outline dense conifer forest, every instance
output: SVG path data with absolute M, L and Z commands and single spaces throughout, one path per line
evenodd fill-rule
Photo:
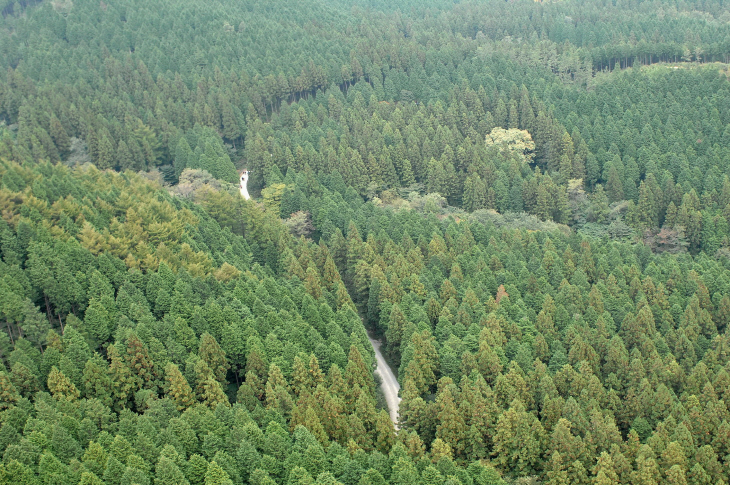
M 730 6 L 720 1 L 283 0 L 278 2 L 27 0 L 3 3 L 0 26 L 0 485 L 514 485 L 720 485 L 730 481 Z M 400 385 L 399 419 L 390 417 L 369 337 L 382 341 L 382 350 Z M 240 197 L 238 170 L 249 169 L 251 201 Z

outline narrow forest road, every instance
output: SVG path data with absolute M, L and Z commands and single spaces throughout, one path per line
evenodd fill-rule
M 381 341 L 373 339 L 368 333 L 368 337 L 375 352 L 377 365 L 376 372 L 380 375 L 382 382 L 382 388 L 384 393 L 390 416 L 397 431 L 399 429 L 398 422 L 398 410 L 401 399 L 398 395 L 400 386 L 390 367 L 385 360 L 380 350 Z

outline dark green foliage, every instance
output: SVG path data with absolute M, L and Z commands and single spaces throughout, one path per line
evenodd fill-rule
M 188 3 L 96 2 L 14 2 L 3 9 L 0 54 L 0 344 L 0 483 L 109 485 L 338 484 L 663 483 L 727 483 L 730 460 L 728 324 L 730 317 L 730 181 L 728 169 L 730 111 L 728 6 L 720 2 L 633 2 L 367 1 Z M 399 433 L 378 406 L 372 354 L 363 321 L 386 350 L 401 379 Z M 264 203 L 241 200 L 236 167 L 252 169 L 249 190 Z

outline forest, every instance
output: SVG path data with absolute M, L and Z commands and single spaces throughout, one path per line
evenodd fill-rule
M 219 2 L 23 0 L 3 3 L 0 29 L 0 485 L 610 485 L 727 485 L 730 481 L 730 8 L 723 0 L 513 0 L 309 0 Z M 401 387 L 397 422 L 391 420 L 370 338 L 376 338 Z M 251 170 L 248 201 L 239 195 L 239 170 Z

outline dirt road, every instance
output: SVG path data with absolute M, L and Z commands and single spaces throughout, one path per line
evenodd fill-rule
M 400 387 L 398 382 L 392 371 L 386 362 L 380 350 L 381 342 L 372 338 L 368 335 L 371 344 L 375 352 L 377 365 L 376 372 L 380 375 L 382 382 L 382 387 L 388 407 L 390 416 L 397 431 L 398 428 L 398 410 L 400 402 L 400 398 L 398 394 Z

